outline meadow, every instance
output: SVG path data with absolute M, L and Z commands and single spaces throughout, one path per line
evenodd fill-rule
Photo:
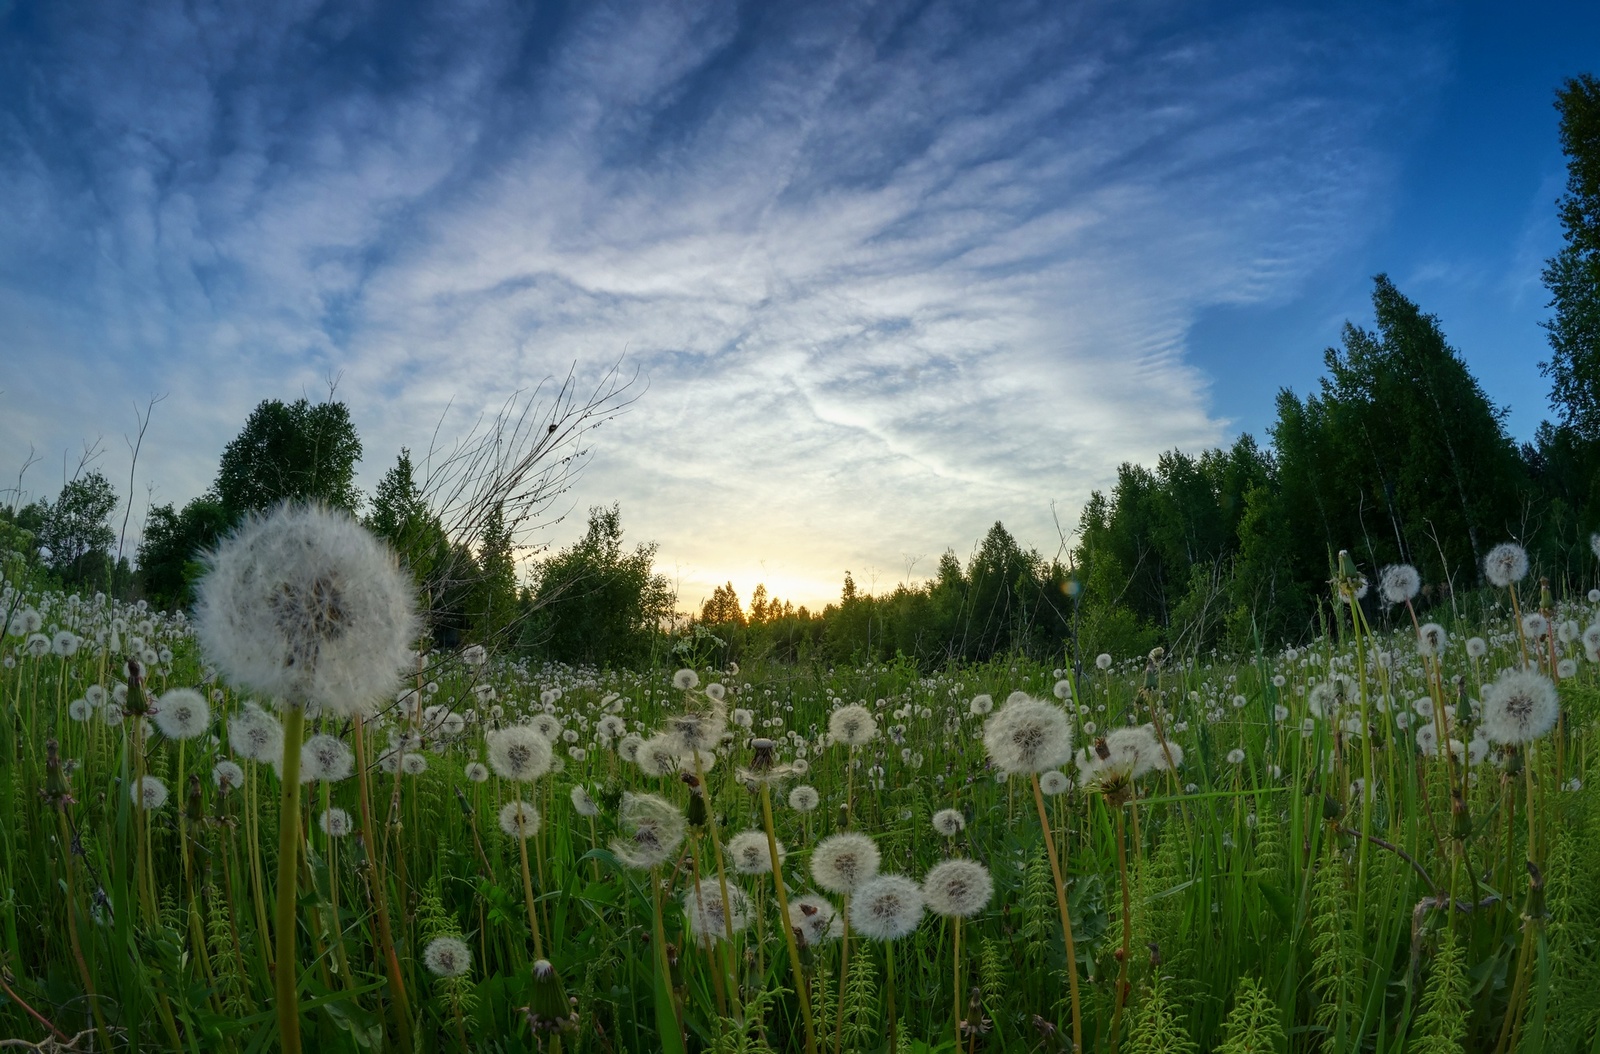
M 1018 658 L 926 671 L 909 662 L 600 669 L 515 661 L 475 647 L 415 652 L 414 622 L 377 616 L 386 597 L 328 600 L 332 571 L 296 594 L 289 569 L 252 605 L 252 576 L 206 588 L 192 617 L 42 587 L 12 563 L 4 589 L 0 819 L 0 1034 L 37 1050 L 820 1051 L 1424 1052 L 1600 1050 L 1600 798 L 1592 785 L 1600 698 L 1600 591 L 1553 595 L 1511 547 L 1491 555 L 1493 587 L 1415 616 L 1416 572 L 1340 565 L 1329 587 L 1327 632 L 1306 646 L 1248 654 L 1088 656 L 1080 670 Z M 253 654 L 248 634 L 274 632 L 300 678 L 283 693 L 284 654 Z M 384 576 L 335 546 L 326 567 Z M 256 551 L 255 577 L 277 573 L 268 549 Z

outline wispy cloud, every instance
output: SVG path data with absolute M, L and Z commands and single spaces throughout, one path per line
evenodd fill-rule
M 1003 519 L 1029 541 L 1053 550 L 1052 502 L 1066 515 L 1122 462 L 1219 440 L 1205 378 L 1183 360 L 1185 330 L 1203 306 L 1276 296 L 1362 232 L 1360 216 L 1391 174 L 1373 132 L 1398 99 L 1425 86 L 1428 63 L 1393 61 L 1423 46 L 1389 15 L 1224 12 L 1196 20 L 1184 5 L 598 4 L 557 18 L 491 3 L 401 13 L 384 5 L 262 15 L 256 6 L 151 5 L 133 19 L 114 6 L 40 9 L 0 58 L 0 193 L 22 205 L 0 215 L 0 312 L 11 364 L 0 401 L 0 443 L 12 458 L 31 440 L 50 450 L 103 427 L 146 390 L 174 392 L 153 429 L 150 455 L 162 498 L 183 499 L 207 483 L 217 453 L 258 399 L 316 389 L 337 370 L 367 443 L 371 479 L 403 443 L 421 446 L 442 406 L 484 407 L 574 360 L 598 366 L 625 352 L 650 381 L 633 413 L 603 431 L 573 504 L 620 500 L 629 532 L 657 540 L 689 603 L 723 577 L 811 600 L 833 594 L 844 568 L 891 582 Z

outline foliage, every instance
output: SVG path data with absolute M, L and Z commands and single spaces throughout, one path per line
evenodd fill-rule
M 232 523 L 247 512 L 264 510 L 288 498 L 319 501 L 354 513 L 362 500 L 354 482 L 355 467 L 362 454 L 362 446 L 346 406 L 341 402 L 312 403 L 303 398 L 287 404 L 278 400 L 263 400 L 252 412 L 239 435 L 227 444 L 222 454 L 214 489 Z

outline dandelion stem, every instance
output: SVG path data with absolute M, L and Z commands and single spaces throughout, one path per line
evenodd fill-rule
M 815 1032 L 811 1012 L 808 987 L 805 982 L 793 926 L 791 922 L 775 835 L 769 784 L 762 781 L 760 792 L 764 826 L 767 838 L 771 866 L 779 913 L 780 923 L 783 927 L 800 1009 L 804 1024 L 808 1054 L 817 1054 Z M 893 1049 L 893 1018 L 891 1009 L 891 1053 Z M 891 987 L 892 991 L 892 968 L 891 964 Z
M 1054 839 L 1050 828 L 1037 773 L 1030 774 L 1032 788 L 1050 863 L 1064 939 L 1068 971 L 1074 1051 L 1083 1052 L 1082 1037 L 1081 1010 L 1073 933 L 1060 862 L 1057 856 Z
M 280 835 L 276 896 L 276 997 L 280 1040 L 284 1054 L 300 1054 L 301 1041 L 297 999 L 298 967 L 295 948 L 296 924 L 297 862 L 300 846 L 299 818 L 300 752 L 304 721 L 303 707 L 291 705 L 285 718 L 279 819 Z

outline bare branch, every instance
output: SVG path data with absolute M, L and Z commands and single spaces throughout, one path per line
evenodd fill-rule
M 127 528 L 131 512 L 136 469 L 142 442 L 153 414 L 153 407 L 168 396 L 164 395 L 153 396 L 149 399 L 142 418 L 135 404 L 136 421 L 139 425 L 136 438 L 131 442 L 124 436 L 125 443 L 130 447 L 131 458 L 127 500 L 124 518 L 118 540 L 117 561 L 119 565 L 123 555 Z

